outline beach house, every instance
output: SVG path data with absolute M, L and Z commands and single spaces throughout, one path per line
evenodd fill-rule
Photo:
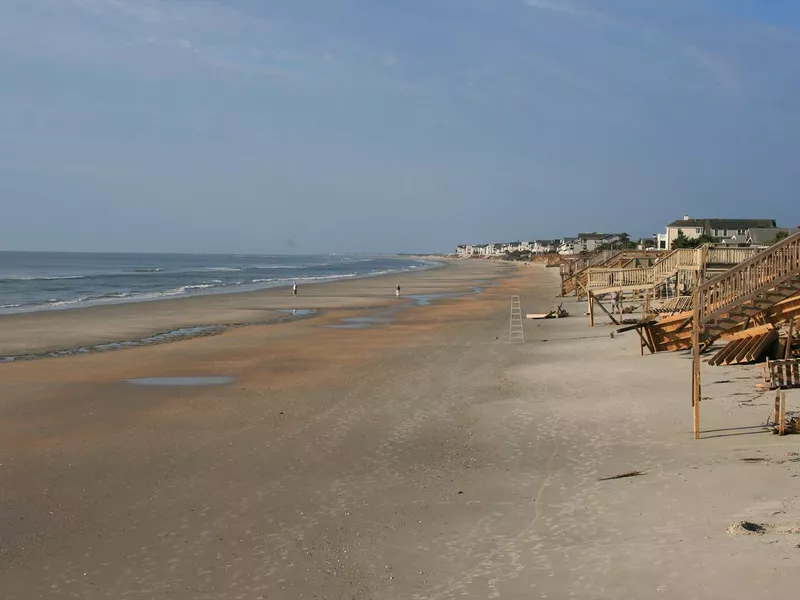
M 765 237 L 773 239 L 780 230 L 773 219 L 748 219 L 692 218 L 688 215 L 684 215 L 683 218 L 672 222 L 665 228 L 665 232 L 657 234 L 658 249 L 670 249 L 680 230 L 687 238 L 694 239 L 704 235 L 716 238 L 721 243 L 745 243 L 750 244 L 759 242 L 748 241 L 754 239 L 751 232 L 757 230 L 756 238 L 761 239 Z
M 537 240 L 529 242 L 530 249 L 532 253 L 537 254 L 544 254 L 551 253 L 556 251 L 557 245 L 553 240 Z
M 620 240 L 620 235 L 614 234 L 593 232 L 591 233 L 580 233 L 577 238 L 578 242 L 578 252 L 593 252 L 599 247 L 605 245 L 610 245 Z

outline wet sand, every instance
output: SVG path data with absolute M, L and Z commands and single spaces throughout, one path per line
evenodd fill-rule
M 795 591 L 799 535 L 732 536 L 726 530 L 737 519 L 783 524 L 800 522 L 800 464 L 790 452 L 800 450 L 796 437 L 777 438 L 755 426 L 767 416 L 763 396 L 754 393 L 756 368 L 704 368 L 704 440 L 691 440 L 690 360 L 681 354 L 639 357 L 635 334 L 611 338 L 605 325 L 589 329 L 581 304 L 566 300 L 570 319 L 525 322 L 526 344 L 507 344 L 509 294 L 521 293 L 523 312 L 543 312 L 557 305 L 558 270 L 532 266 L 511 273 L 471 260 L 444 271 L 418 289 L 428 292 L 484 290 L 395 308 L 384 297 L 365 310 L 368 293 L 340 292 L 359 296 L 308 320 L 233 329 L 216 336 L 141 348 L 0 365 L 0 578 L 4 598 L 11 600 L 45 597 L 183 599 L 253 598 L 408 599 L 481 598 L 752 598 Z M 135 377 L 232 377 L 234 382 L 216 386 L 136 386 L 124 381 Z M 366 328 L 340 329 L 343 316 L 380 316 Z M 597 479 L 633 470 L 645 471 L 642 476 L 606 481 Z
M 401 300 L 416 295 L 447 293 L 456 294 L 472 292 L 474 287 L 516 267 L 508 264 L 440 259 L 442 267 L 427 270 L 299 286 L 298 298 L 293 297 L 290 287 L 272 288 L 259 291 L 201 295 L 144 302 L 109 304 L 66 310 L 54 310 L 20 314 L 0 315 L 0 357 L 30 355 L 122 341 L 134 341 L 184 328 L 275 323 L 290 317 L 292 311 L 344 311 L 375 307 L 396 305 L 395 288 L 399 283 L 402 287 Z

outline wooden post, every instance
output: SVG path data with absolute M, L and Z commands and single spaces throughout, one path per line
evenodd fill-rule
M 780 394 L 780 408 L 779 431 L 779 435 L 785 435 L 786 423 L 786 397 L 785 392 L 781 391 Z
M 780 419 L 780 413 L 781 391 L 779 387 L 776 391 L 773 408 L 772 421 L 777 425 Z
M 590 324 L 590 327 L 594 327 L 594 294 L 590 291 L 588 294 L 588 308 Z
M 616 326 L 622 324 L 616 320 L 614 314 L 607 309 L 605 307 L 597 298 L 593 298 L 593 303 L 596 303 L 601 309 L 611 320 Z
M 621 324 L 623 320 L 623 292 L 621 287 L 619 293 L 618 299 L 619 298 L 618 302 L 619 318 L 619 324 Z
M 794 317 L 789 321 L 788 334 L 786 343 L 784 359 L 788 359 L 791 358 L 792 346 L 793 327 L 794 323 Z
M 696 280 L 695 289 L 693 292 L 694 299 L 692 333 L 693 360 L 692 395 L 693 417 L 693 427 L 694 439 L 699 439 L 700 435 L 700 412 L 701 390 L 701 369 L 700 346 L 700 299 L 699 290 L 701 274 L 698 270 Z

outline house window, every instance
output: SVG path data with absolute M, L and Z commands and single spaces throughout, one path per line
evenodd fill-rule
M 697 234 L 701 234 L 703 233 L 703 229 L 698 227 L 698 228 L 695 229 L 695 233 Z
M 746 230 L 744 229 L 740 229 L 738 230 L 737 231 L 737 235 L 744 235 L 746 234 Z

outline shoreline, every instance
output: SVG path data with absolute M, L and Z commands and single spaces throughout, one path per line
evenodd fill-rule
M 403 286 L 401 301 L 406 302 L 411 295 L 441 291 L 468 292 L 476 281 L 459 283 L 460 274 L 477 270 L 460 267 L 459 261 L 445 260 L 435 267 L 318 282 L 301 286 L 298 297 L 287 294 L 288 286 L 279 286 L 247 291 L 233 291 L 168 298 L 8 314 L 0 314 L 0 364 L 161 344 L 218 334 L 235 328 L 282 323 L 318 317 L 332 310 L 355 311 L 391 305 L 397 302 L 394 296 L 394 280 L 390 287 L 382 283 L 388 278 L 401 279 Z M 514 269 L 477 269 L 499 275 L 502 270 L 513 273 Z
M 374 257 L 386 260 L 409 261 L 416 261 L 419 266 L 375 273 L 321 276 L 308 280 L 301 274 L 294 278 L 290 278 L 285 281 L 266 283 L 240 283 L 236 285 L 202 288 L 171 294 L 164 292 L 114 298 L 100 298 L 72 300 L 63 300 L 53 304 L 21 305 L 10 305 L 0 309 L 0 318 L 9 315 L 24 315 L 45 312 L 75 310 L 98 307 L 182 299 L 220 295 L 256 293 L 268 290 L 286 289 L 292 286 L 291 280 L 295 280 L 304 287 L 315 285 L 388 276 L 395 276 L 441 268 L 445 266 L 444 259 L 431 257 L 394 255 Z M 83 276 L 64 276 L 67 279 L 82 279 Z M 200 287 L 205 284 L 195 284 Z

